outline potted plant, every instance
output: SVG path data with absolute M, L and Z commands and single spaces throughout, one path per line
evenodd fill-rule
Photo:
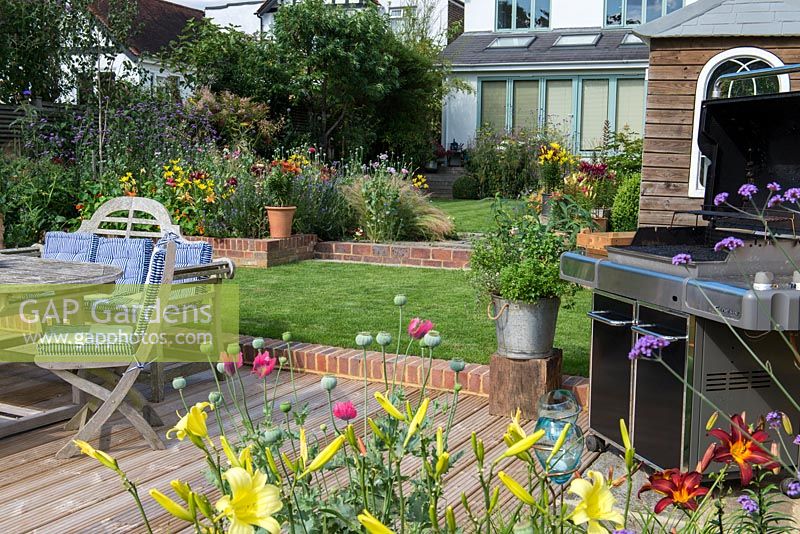
M 301 166 L 302 162 L 293 157 L 288 160 L 276 160 L 271 163 L 264 177 L 264 183 L 270 203 L 266 208 L 271 238 L 286 238 L 291 236 L 293 219 L 297 206 L 291 205 L 295 180 L 302 170 Z
M 546 358 L 552 354 L 557 317 L 562 296 L 573 293 L 576 286 L 559 279 L 559 264 L 561 254 L 570 248 L 570 237 L 551 224 L 543 224 L 531 207 L 516 207 L 509 211 L 496 202 L 495 207 L 496 230 L 475 242 L 470 262 L 472 282 L 480 291 L 489 295 L 491 299 L 488 310 L 489 317 L 495 321 L 499 355 L 514 359 Z

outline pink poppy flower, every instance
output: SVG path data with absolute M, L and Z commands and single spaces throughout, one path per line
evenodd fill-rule
M 260 379 L 264 379 L 275 369 L 277 358 L 270 357 L 268 351 L 258 353 L 253 362 L 252 373 L 257 375 Z
M 333 415 L 338 419 L 345 421 L 349 421 L 357 417 L 357 411 L 353 403 L 349 401 L 335 403 L 333 410 Z
M 423 338 L 435 325 L 429 320 L 423 320 L 415 316 L 410 322 L 407 330 L 409 335 L 414 339 L 418 340 Z
M 220 360 L 223 364 L 225 375 L 232 376 L 236 373 L 236 369 L 241 368 L 243 364 L 243 356 L 242 352 L 239 352 L 238 355 L 231 355 L 224 352 L 220 354 Z

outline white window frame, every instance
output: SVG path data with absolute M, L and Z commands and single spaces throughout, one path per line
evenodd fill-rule
M 721 52 L 710 59 L 704 66 L 699 75 L 696 88 L 691 145 L 691 155 L 689 173 L 689 198 L 703 198 L 705 194 L 705 186 L 701 182 L 701 168 L 703 160 L 698 144 L 698 138 L 701 106 L 708 89 L 709 78 L 716 68 L 728 60 L 743 57 L 758 59 L 763 61 L 774 67 L 783 66 L 783 61 L 773 53 L 756 47 L 738 47 Z M 788 92 L 790 88 L 789 75 L 778 75 L 779 92 Z

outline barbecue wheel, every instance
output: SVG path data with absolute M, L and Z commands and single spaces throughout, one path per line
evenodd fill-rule
M 600 453 L 605 451 L 607 449 L 607 445 L 605 441 L 601 438 L 593 434 L 589 434 L 591 435 L 586 436 L 585 441 L 586 449 L 590 452 L 596 452 Z

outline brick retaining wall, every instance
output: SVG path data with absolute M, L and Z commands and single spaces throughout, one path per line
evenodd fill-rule
M 315 374 L 330 374 L 345 378 L 363 379 L 363 354 L 361 350 L 341 348 L 316 344 L 292 342 L 292 358 L 296 369 Z M 390 381 L 397 371 L 398 381 L 409 386 L 421 386 L 427 361 L 417 356 L 399 357 L 393 354 L 387 354 L 387 375 Z M 459 375 L 459 381 L 463 387 L 462 392 L 487 397 L 491 390 L 490 370 L 488 365 L 468 363 L 465 368 Z M 449 361 L 434 359 L 428 387 L 438 390 L 452 390 L 455 383 L 455 374 L 449 367 Z M 562 379 L 562 387 L 572 391 L 582 406 L 588 407 L 588 378 L 564 375 Z M 367 351 L 368 380 L 375 382 L 383 382 L 383 360 L 380 352 Z M 287 343 L 280 340 L 265 339 L 265 347 L 278 357 L 284 356 L 288 357 Z M 255 356 L 251 336 L 242 336 L 241 340 L 245 361 L 251 362 Z M 405 369 L 405 377 L 401 376 Z
M 317 259 L 349 262 L 426 267 L 452 269 L 461 269 L 468 267 L 471 251 L 468 247 L 462 246 L 422 243 L 418 244 L 408 243 L 384 244 L 357 242 L 317 242 L 314 257 Z
M 212 245 L 214 252 L 214 257 L 227 257 L 232 259 L 238 266 L 268 267 L 303 260 L 314 259 L 314 248 L 318 238 L 312 234 L 299 234 L 283 239 L 270 239 L 222 238 L 193 236 L 185 239 L 196 241 L 205 241 Z

